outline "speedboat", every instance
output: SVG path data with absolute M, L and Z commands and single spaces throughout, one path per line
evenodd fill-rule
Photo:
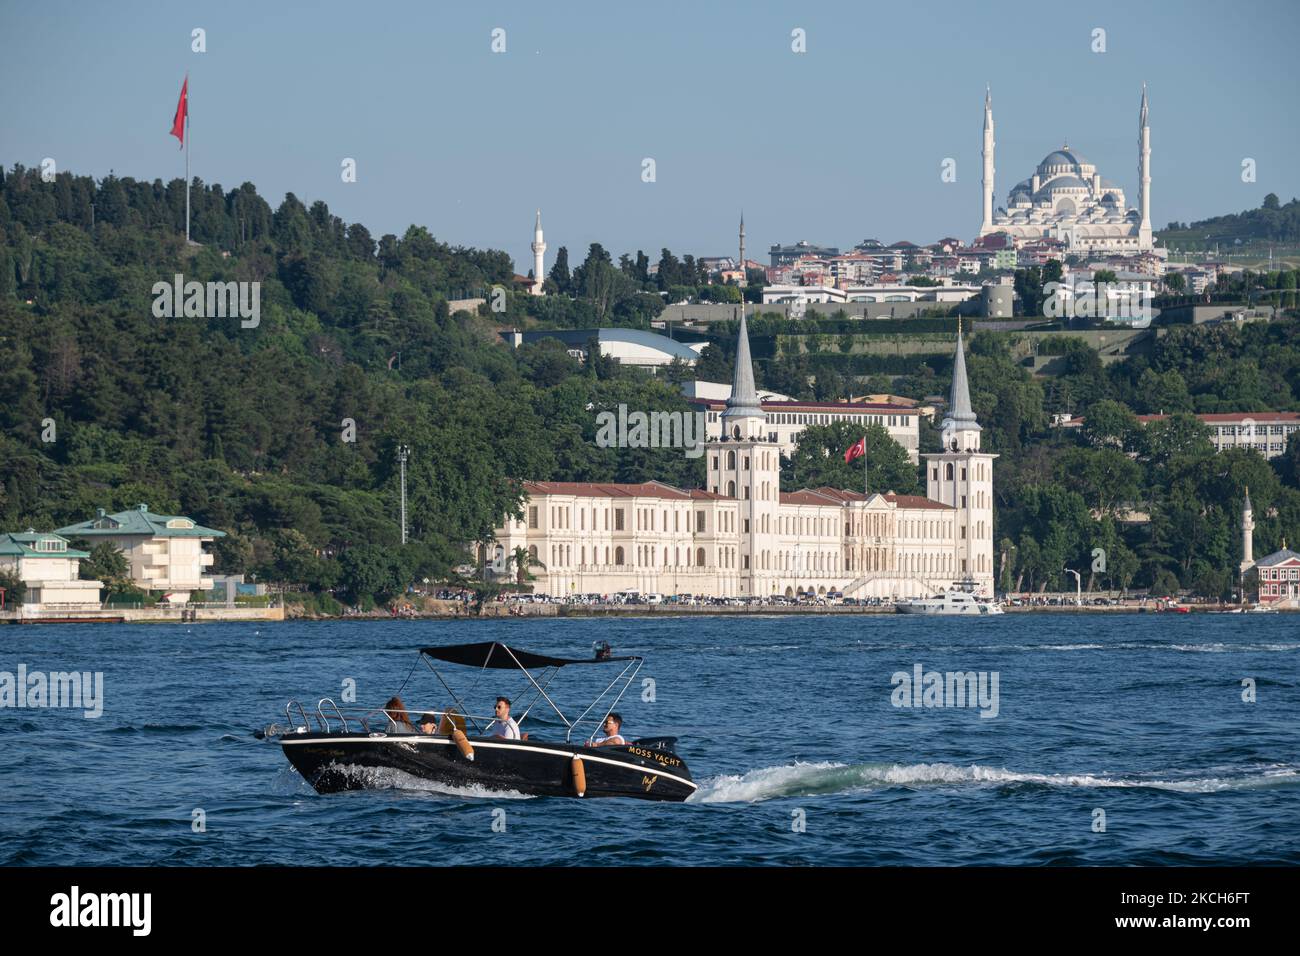
M 916 598 L 895 603 L 895 612 L 907 614 L 976 616 L 1004 614 L 1002 606 L 995 601 L 981 600 L 968 591 L 950 589 L 932 597 L 926 598 Z
M 284 707 L 289 726 L 272 725 L 258 735 L 279 744 L 289 761 L 320 794 L 370 788 L 383 778 L 369 771 L 386 768 L 439 784 L 541 796 L 622 797 L 681 802 L 698 789 L 684 761 L 674 752 L 676 737 L 643 737 L 622 745 L 592 746 L 595 736 L 644 663 L 640 656 L 613 657 L 603 642 L 592 658 L 562 658 L 519 650 L 496 641 L 422 648 L 418 657 L 434 674 L 452 700 L 440 708 L 408 708 L 398 715 L 381 708 L 340 707 L 331 698 L 321 698 L 312 714 L 296 700 Z M 435 661 L 475 669 L 479 678 L 485 670 L 511 670 L 523 673 L 528 701 L 517 721 L 521 739 L 507 739 L 487 733 L 494 718 L 474 716 L 433 665 Z M 592 665 L 621 666 L 620 672 L 576 719 L 567 718 L 547 690 L 561 668 Z M 407 730 L 406 714 L 429 716 L 433 734 Z M 530 712 L 542 700 L 560 721 L 529 721 Z M 557 739 L 540 739 L 524 728 L 555 727 Z M 593 733 L 584 738 L 581 728 L 591 724 Z

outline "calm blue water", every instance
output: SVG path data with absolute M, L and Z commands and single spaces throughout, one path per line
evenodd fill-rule
M 902 616 L 467 622 L 368 622 L 3 628 L 0 670 L 102 670 L 106 711 L 95 721 L 68 710 L 0 709 L 0 863 L 9 864 L 1187 864 L 1300 863 L 1300 629 L 1296 617 L 1278 616 L 1083 616 L 1047 614 L 940 623 Z M 290 769 L 279 748 L 254 738 L 251 731 L 282 718 L 285 699 L 338 696 L 345 678 L 355 679 L 360 701 L 379 705 L 406 679 L 420 645 L 496 639 L 531 649 L 584 657 L 601 637 L 622 653 L 646 654 L 656 700 L 643 702 L 638 684 L 620 706 L 629 735 L 673 734 L 702 791 L 684 805 L 437 792 L 408 778 L 377 791 L 318 796 Z M 999 715 L 986 720 L 977 709 L 901 709 L 891 705 L 891 674 L 929 669 L 999 672 Z M 597 679 L 597 668 L 569 668 L 555 686 L 563 704 Z M 444 702 L 423 667 L 403 696 L 412 707 Z M 479 701 L 521 691 L 516 675 L 498 671 L 479 686 Z M 1258 702 L 1243 703 L 1241 680 L 1257 681 Z M 193 809 L 206 813 L 206 832 L 192 832 Z M 1105 832 L 1093 832 L 1096 810 L 1105 812 Z

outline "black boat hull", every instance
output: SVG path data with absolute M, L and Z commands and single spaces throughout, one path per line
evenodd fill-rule
M 371 784 L 363 769 L 395 769 L 417 778 L 456 787 L 478 786 L 488 790 L 510 791 L 539 796 L 578 796 L 579 776 L 574 770 L 574 756 L 580 758 L 584 798 L 621 797 L 666 801 L 684 801 L 697 789 L 684 762 L 669 750 L 636 745 L 591 748 L 556 742 L 469 737 L 472 759 L 463 756 L 450 737 L 431 735 L 392 735 L 357 733 L 306 733 L 284 735 L 279 741 L 288 760 L 319 793 L 368 788 Z

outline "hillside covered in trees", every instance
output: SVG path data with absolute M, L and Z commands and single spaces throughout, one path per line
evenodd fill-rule
M 344 223 L 319 202 L 307 207 L 291 194 L 274 210 L 249 183 L 229 192 L 216 185 L 193 189 L 193 234 L 200 247 L 184 246 L 184 184 L 60 175 L 51 183 L 17 166 L 0 181 L 0 519 L 4 529 L 47 529 L 144 502 L 159 512 L 184 513 L 230 534 L 216 543 L 217 569 L 359 595 L 392 593 L 414 578 L 440 575 L 466 559 L 465 544 L 486 539 L 504 515 L 517 509 L 522 478 L 700 483 L 699 463 L 676 450 L 598 448 L 593 410 L 622 403 L 645 410 L 688 408 L 673 385 L 606 361 L 579 366 L 556 341 L 509 349 L 496 336 L 497 321 L 448 309 L 448 299 L 513 280 L 506 253 L 453 247 L 414 225 L 401 236 L 372 237 L 363 225 Z M 154 318 L 151 289 L 178 273 L 190 281 L 260 281 L 260 323 L 245 329 L 238 318 Z M 409 444 L 408 485 L 411 545 L 399 546 L 396 445 Z M 531 297 L 506 293 L 513 311 Z
M 1259 208 L 1246 210 L 1235 214 L 1228 214 L 1190 223 L 1171 222 L 1157 234 L 1163 245 L 1175 245 L 1181 248 L 1200 246 L 1205 243 L 1259 242 L 1300 243 L 1300 199 L 1293 198 L 1283 205 L 1276 194 L 1269 192 Z
M 672 367 L 660 378 L 598 358 L 581 366 L 554 340 L 511 350 L 495 334 L 502 325 L 648 325 L 667 299 L 700 285 L 698 263 L 663 250 L 655 277 L 643 253 L 616 259 L 596 244 L 577 267 L 556 261 L 545 298 L 506 292 L 505 311 L 451 312 L 447 302 L 497 286 L 513 289 L 513 266 L 505 253 L 450 246 L 420 226 L 378 237 L 290 194 L 274 209 L 247 183 L 232 191 L 200 184 L 193 190 L 195 247 L 183 243 L 184 184 L 60 175 L 50 183 L 17 166 L 0 183 L 0 529 L 48 529 L 145 502 L 155 511 L 186 514 L 230 533 L 215 545 L 218 569 L 358 599 L 395 593 L 413 579 L 443 577 L 519 503 L 522 479 L 702 483 L 701 461 L 667 449 L 604 449 L 595 445 L 596 411 L 623 403 L 636 410 L 688 410 L 675 385 L 687 371 Z M 1109 557 L 1092 581 L 1098 587 L 1187 585 L 1209 595 L 1228 593 L 1239 554 L 1238 516 L 1247 485 L 1255 505 L 1257 555 L 1300 538 L 1300 441 L 1271 464 L 1252 451 L 1213 454 L 1205 430 L 1188 412 L 1300 409 L 1300 337 L 1293 317 L 1270 324 L 1165 329 L 1151 351 L 1108 366 L 1083 341 L 1061 338 L 1062 374 L 1043 381 L 1011 356 L 1006 335 L 981 331 L 969 339 L 972 396 L 987 448 L 997 453 L 996 550 L 1004 588 L 1064 587 L 1064 567 L 1092 568 L 1097 547 Z M 189 281 L 260 281 L 260 323 L 245 329 L 238 318 L 155 318 L 152 286 L 179 273 Z M 835 398 L 864 391 L 863 382 L 837 366 L 844 342 L 830 334 L 820 351 L 774 349 L 756 364 L 761 385 L 804 397 Z M 814 430 L 785 471 L 783 487 L 861 481 L 861 471 L 845 476 L 824 450 L 858 437 Z M 864 389 L 927 396 L 948 389 L 949 358 L 913 360 L 872 370 Z M 921 486 L 887 437 L 872 433 L 873 479 L 902 491 Z M 715 382 L 730 379 L 734 329 L 723 322 L 696 375 Z M 410 545 L 399 545 L 396 448 L 409 444 Z M 1085 414 L 1085 429 L 1050 428 L 1051 410 Z M 1161 410 L 1176 415 L 1142 427 L 1133 415 Z M 717 286 L 708 296 L 726 302 L 740 291 Z M 921 450 L 936 447 L 927 426 Z

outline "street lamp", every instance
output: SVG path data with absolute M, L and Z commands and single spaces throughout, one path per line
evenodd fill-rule
M 401 542 L 404 546 L 407 542 L 406 497 L 406 465 L 410 452 L 409 445 L 399 445 L 396 450 L 400 468 L 400 508 Z
M 1082 606 L 1081 597 L 1081 576 L 1079 572 L 1068 568 L 1063 568 L 1063 571 L 1074 575 L 1076 579 L 1076 606 Z

